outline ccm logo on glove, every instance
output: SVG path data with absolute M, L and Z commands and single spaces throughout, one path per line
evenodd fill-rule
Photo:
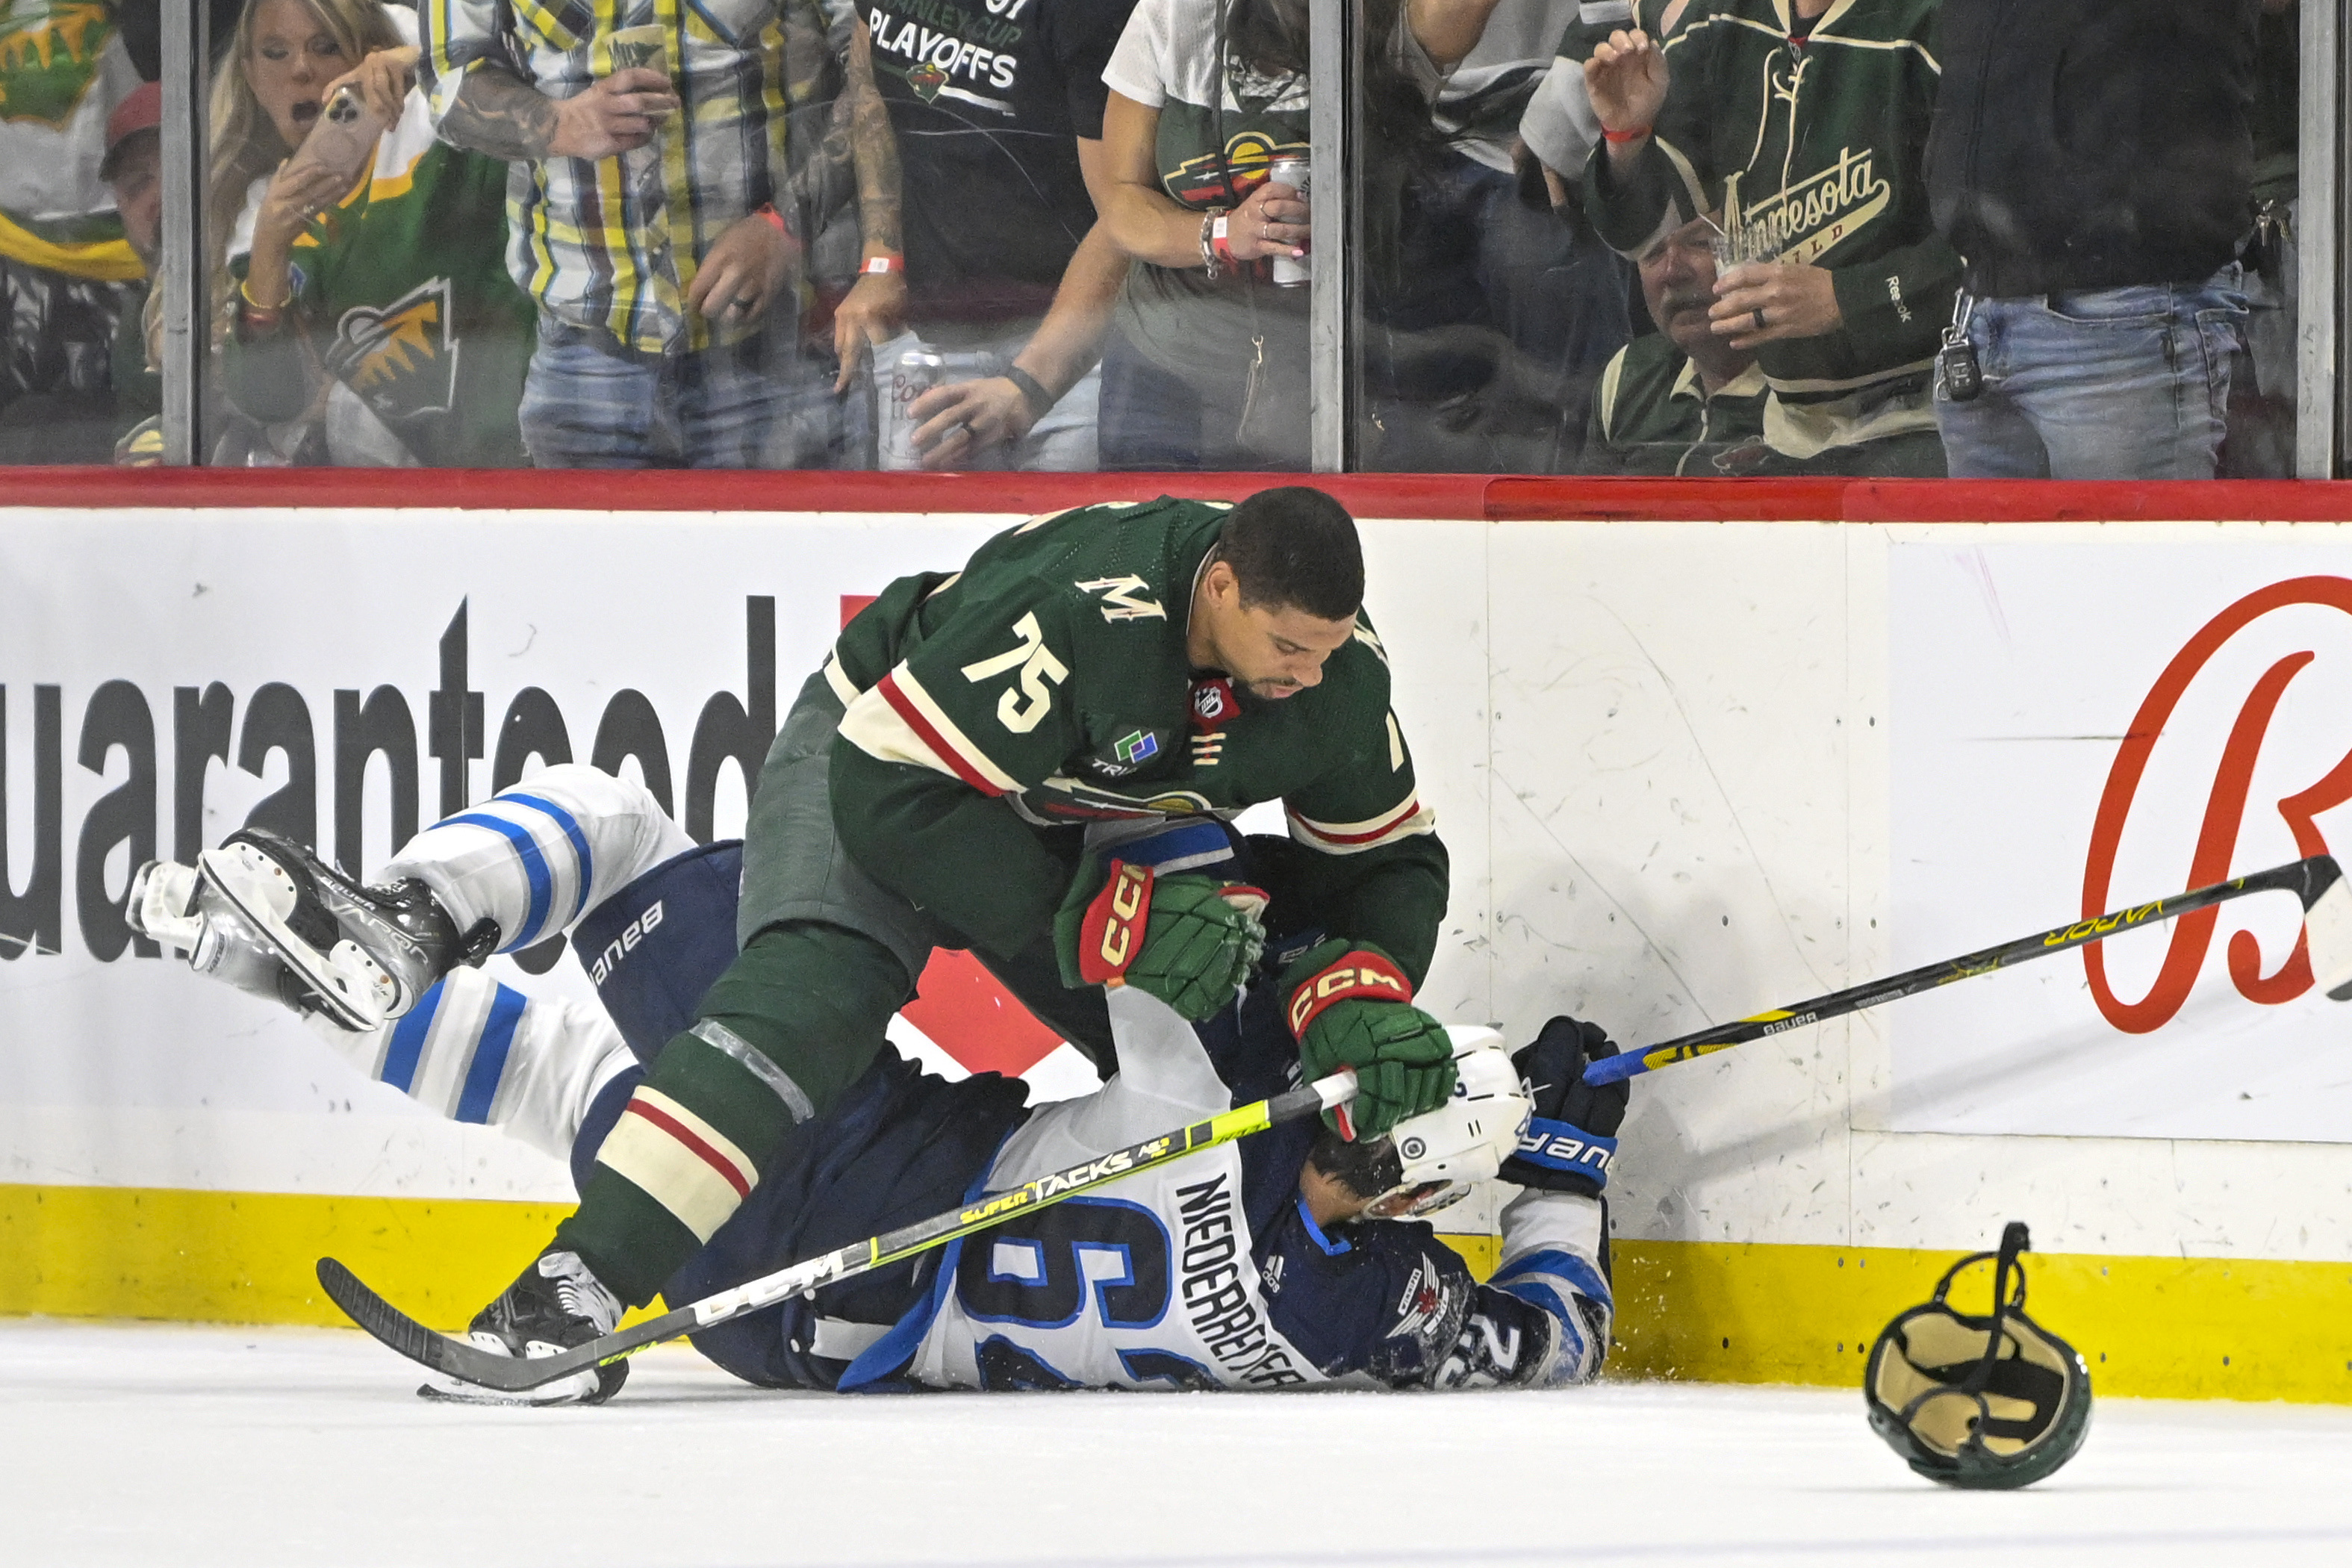
M 1100 934 L 1092 953 L 1081 961 L 1081 973 L 1087 983 L 1099 984 L 1122 976 L 1129 964 L 1140 936 L 1139 917 L 1148 909 L 1154 871 L 1149 867 L 1120 862 L 1087 913 L 1087 923 L 1097 927 Z
M 1290 1001 L 1288 1022 L 1295 1037 L 1303 1037 L 1309 1024 L 1325 1009 L 1342 1000 L 1411 1002 L 1412 991 L 1410 982 L 1395 965 L 1375 952 L 1359 950 L 1298 985 Z

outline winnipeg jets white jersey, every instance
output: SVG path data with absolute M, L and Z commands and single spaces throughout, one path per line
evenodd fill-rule
M 959 1257 L 942 1262 L 943 1297 L 909 1373 L 920 1384 L 941 1387 L 1279 1388 L 1326 1382 L 1312 1363 L 1275 1328 L 1243 1212 L 1241 1160 L 1228 1144 L 1121 1182 L 1113 1196 L 1080 1196 L 1041 1209 L 963 1241 Z M 1003 1173 L 990 1184 L 1008 1187 L 1025 1178 Z
M 914 1381 L 935 1387 L 1282 1387 L 1326 1381 L 1313 1364 L 1273 1327 L 1243 1210 L 1243 1168 L 1236 1146 L 1229 1143 L 1129 1178 L 1104 1195 L 1070 1198 L 965 1239 L 941 1265 L 938 1311 L 908 1371 Z M 1045 1107 L 1012 1137 L 991 1167 L 986 1185 L 996 1192 L 1228 1108 L 1231 1097 L 1192 1027 L 1162 1004 L 1129 987 L 1108 994 L 1123 1069 L 1097 1095 Z

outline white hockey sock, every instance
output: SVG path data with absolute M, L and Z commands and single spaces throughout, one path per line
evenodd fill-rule
M 487 917 L 499 926 L 502 952 L 523 948 L 564 931 L 586 911 L 656 865 L 696 847 L 644 787 L 581 763 L 554 766 L 417 834 L 381 872 L 382 880 L 415 878 L 424 881 L 462 932 Z
M 426 1108 L 457 1121 L 491 1126 L 559 1160 L 569 1160 L 583 1117 L 598 1091 L 636 1060 L 601 1007 L 529 996 L 473 968 L 459 968 L 431 989 L 407 1015 L 378 1030 L 358 1035 L 330 1027 L 316 1031 L 364 1073 L 404 1092 Z

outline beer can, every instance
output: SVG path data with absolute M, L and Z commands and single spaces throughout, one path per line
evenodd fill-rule
M 1277 159 L 1269 168 L 1269 182 L 1283 184 L 1296 190 L 1301 199 L 1307 197 L 1311 189 L 1311 165 L 1308 158 L 1293 156 Z M 1310 283 L 1312 272 L 1311 256 L 1297 258 L 1277 253 L 1271 259 L 1271 279 L 1276 287 L 1297 287 Z
M 913 416 L 912 404 L 935 387 L 1001 374 L 991 353 L 949 352 L 917 340 L 887 362 L 877 363 L 877 462 L 881 470 L 911 472 L 922 468 L 922 454 L 915 446 L 914 436 L 921 422 Z

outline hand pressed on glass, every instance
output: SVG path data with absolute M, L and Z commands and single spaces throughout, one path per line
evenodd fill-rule
M 1609 139 L 1610 155 L 1613 162 L 1635 155 L 1665 102 L 1670 73 L 1663 51 L 1646 33 L 1638 29 L 1614 31 L 1583 65 L 1587 91 L 1594 112 Z

